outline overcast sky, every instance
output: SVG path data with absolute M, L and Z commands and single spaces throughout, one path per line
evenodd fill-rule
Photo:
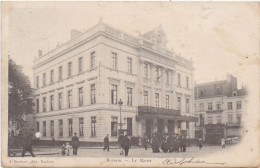
M 231 73 L 238 78 L 239 85 L 248 81 L 248 66 L 252 67 L 256 62 L 260 62 L 258 57 L 259 21 L 257 7 L 257 3 L 241 3 L 235 2 L 226 3 L 222 2 L 214 3 L 213 2 L 201 3 L 180 2 L 174 3 L 166 2 L 162 3 L 152 2 L 116 2 L 60 2 L 56 3 L 46 2 L 40 2 L 36 3 L 29 2 L 25 3 L 18 3 L 9 10 L 8 21 L 8 50 L 10 55 L 16 62 L 24 67 L 24 73 L 32 78 L 32 70 L 33 60 L 39 49 L 43 50 L 43 54 L 56 47 L 58 42 L 67 42 L 70 38 L 70 33 L 71 29 L 77 29 L 81 31 L 85 31 L 98 23 L 101 16 L 104 22 L 134 35 L 142 34 L 156 27 L 161 24 L 167 35 L 168 39 L 167 45 L 169 50 L 173 49 L 176 53 L 188 59 L 193 59 L 195 69 L 194 74 L 195 82 L 200 83 L 225 79 L 227 73 Z

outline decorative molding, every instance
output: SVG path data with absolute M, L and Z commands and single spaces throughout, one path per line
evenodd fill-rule
M 130 85 L 135 86 L 135 83 L 133 82 L 124 80 L 124 81 L 126 85 Z
M 43 93 L 40 94 L 43 95 L 47 94 L 47 92 L 43 92 Z
M 64 88 L 65 87 L 61 87 L 57 88 L 57 90 L 60 90 Z
M 53 89 L 48 92 L 50 93 L 55 91 L 55 89 L 54 89 Z
M 177 95 L 182 96 L 183 94 L 184 93 L 176 92 Z
M 73 86 L 74 86 L 74 84 L 73 84 L 66 85 L 67 88 Z
M 83 81 L 76 82 L 76 84 L 80 84 L 85 82 L 85 80 L 81 80 Z
M 121 80 L 122 79 L 116 78 L 108 77 L 109 81 L 112 82 L 118 82 L 118 84 Z
M 98 78 L 97 76 L 89 78 L 86 80 L 90 81 L 94 80 Z

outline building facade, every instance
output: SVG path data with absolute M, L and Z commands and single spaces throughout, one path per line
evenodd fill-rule
M 208 83 L 200 84 L 195 85 L 195 114 L 199 119 L 196 125 L 196 129 L 195 133 L 197 138 L 201 138 L 208 143 L 218 143 L 220 138 L 224 138 L 241 137 L 243 132 L 242 125 L 242 117 L 245 113 L 247 108 L 247 92 L 244 86 L 240 89 L 237 88 L 237 78 L 229 74 L 227 74 L 226 80 L 212 82 Z
M 164 133 L 169 132 L 186 134 L 192 138 L 195 136 L 195 125 L 196 117 L 194 117 L 193 103 L 194 91 L 192 62 L 181 57 L 166 49 L 167 37 L 161 26 L 138 37 L 129 34 L 115 28 L 100 21 L 97 25 L 82 33 L 74 29 L 71 34 L 71 40 L 61 45 L 43 56 L 40 50 L 39 55 L 34 61 L 34 83 L 35 91 L 34 95 L 35 105 L 36 130 L 42 133 L 41 140 L 49 140 L 53 138 L 59 141 L 66 141 L 70 139 L 74 132 L 77 132 L 81 141 L 96 142 L 102 142 L 105 135 L 109 133 L 110 141 L 117 141 L 119 134 L 119 129 L 125 132 L 130 136 L 139 136 L 150 135 L 154 132 Z M 119 103 L 120 99 L 123 103 L 120 107 Z

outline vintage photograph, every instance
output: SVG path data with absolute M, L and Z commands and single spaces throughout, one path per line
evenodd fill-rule
M 259 52 L 259 4 L 255 2 L 137 2 L 2 2 L 2 9 L 2 93 L 2 164 L 10 166 L 103 166 L 256 166 L 260 164 L 259 140 L 259 69 L 260 65 Z M 69 160 L 80 161 L 76 165 Z

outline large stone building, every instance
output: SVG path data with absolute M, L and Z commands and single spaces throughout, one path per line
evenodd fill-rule
M 150 135 L 157 130 L 159 133 L 170 132 L 186 134 L 192 138 L 195 136 L 195 120 L 193 106 L 194 89 L 193 80 L 193 71 L 192 62 L 181 57 L 166 49 L 167 39 L 166 35 L 161 26 L 138 37 L 131 35 L 100 21 L 97 25 L 84 32 L 73 30 L 71 36 L 71 40 L 59 46 L 53 50 L 43 55 L 39 50 L 39 55 L 34 61 L 34 67 L 35 107 L 36 129 L 42 133 L 41 140 L 49 140 L 53 138 L 59 141 L 66 141 L 77 131 L 80 141 L 97 142 L 101 142 L 106 134 L 110 134 L 110 141 L 117 141 L 120 129 L 124 131 L 130 136 L 139 136 Z M 123 105 L 118 105 L 121 98 Z
M 245 113 L 247 109 L 247 91 L 244 86 L 240 89 L 238 89 L 237 84 L 237 78 L 227 73 L 226 80 L 216 81 L 208 83 L 198 84 L 195 85 L 195 114 L 199 119 L 196 125 L 196 129 L 195 133 L 197 138 L 201 138 L 208 143 L 218 143 L 220 138 L 224 138 L 241 137 L 243 132 L 242 127 L 242 117 Z

